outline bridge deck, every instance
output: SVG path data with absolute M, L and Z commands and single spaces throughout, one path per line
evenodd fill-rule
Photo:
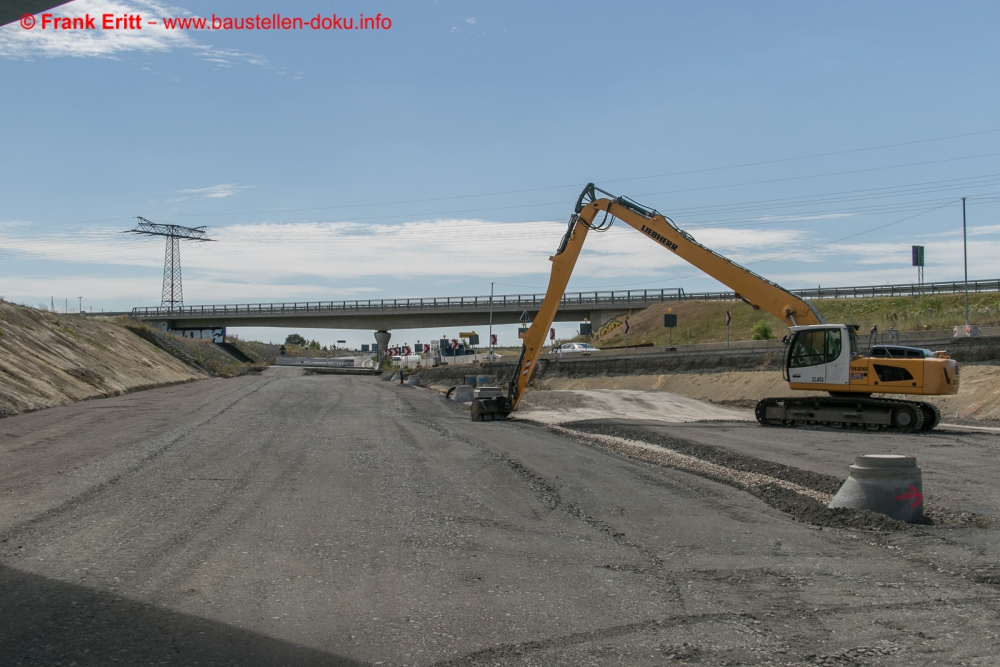
M 139 307 L 132 310 L 132 317 L 139 320 L 166 321 L 176 328 L 225 326 L 304 326 L 303 320 L 308 318 L 310 326 L 359 329 L 404 328 L 486 324 L 492 311 L 495 324 L 516 323 L 525 310 L 531 316 L 541 305 L 545 294 L 509 295 L 357 300 L 184 306 L 179 308 Z M 563 295 L 557 321 L 578 321 L 586 317 L 598 321 L 592 314 L 646 307 L 658 303 L 688 300 L 705 301 L 737 299 L 733 291 L 687 293 L 681 288 L 577 292 Z M 839 287 L 789 290 L 802 298 L 850 298 L 962 293 L 965 289 L 964 281 L 930 283 Z M 1000 292 L 1000 279 L 969 281 L 969 292 Z

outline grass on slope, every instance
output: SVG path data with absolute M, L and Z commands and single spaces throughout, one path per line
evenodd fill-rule
M 241 363 L 214 345 L 211 340 L 185 338 L 142 322 L 131 321 L 126 318 L 119 318 L 120 324 L 133 333 L 187 364 L 203 369 L 213 376 L 230 377 L 241 375 L 248 372 L 258 372 L 267 362 L 264 358 L 253 364 Z M 238 340 L 233 343 L 249 357 L 256 360 L 261 356 L 253 345 Z
M 726 341 L 725 311 L 732 310 L 731 340 L 751 340 L 753 326 L 761 321 L 769 324 L 775 337 L 779 338 L 788 330 L 783 322 L 762 310 L 754 310 L 744 302 L 721 302 L 683 301 L 656 305 L 641 311 L 634 311 L 630 319 L 629 344 L 667 345 L 669 333 L 663 326 L 663 316 L 670 307 L 678 317 L 678 326 L 673 332 L 674 345 Z M 863 334 L 875 323 L 881 332 L 891 326 L 903 332 L 930 329 L 949 329 L 964 322 L 964 294 L 915 297 L 891 297 L 812 300 L 814 306 L 826 322 L 859 324 Z M 986 326 L 1000 326 L 1000 292 L 969 295 L 971 323 Z M 624 345 L 624 335 L 621 326 L 602 337 L 595 337 L 598 348 Z

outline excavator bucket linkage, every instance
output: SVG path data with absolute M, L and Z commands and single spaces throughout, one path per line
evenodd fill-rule
M 510 400 L 505 396 L 498 396 L 486 398 L 477 398 L 472 401 L 471 408 L 472 421 L 501 421 L 506 419 L 513 410 Z

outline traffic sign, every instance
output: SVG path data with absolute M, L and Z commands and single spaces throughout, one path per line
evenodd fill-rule
M 497 336 L 496 334 L 492 334 L 491 337 L 491 345 L 497 345 Z
M 726 325 L 727 327 L 731 325 L 732 318 L 732 314 L 731 311 L 726 311 Z
M 628 318 L 625 319 L 624 328 L 624 334 L 628 334 L 630 330 L 630 323 Z
M 451 349 L 453 350 L 457 350 L 459 346 L 459 341 L 456 339 L 452 339 L 451 344 Z
M 412 349 L 408 346 L 404 346 L 403 349 L 402 354 L 406 356 L 408 356 L 412 354 Z
M 556 337 L 555 330 L 554 328 L 550 328 L 550 340 L 552 340 L 554 341 Z

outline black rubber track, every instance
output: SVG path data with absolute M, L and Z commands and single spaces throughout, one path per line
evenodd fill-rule
M 834 397 L 777 397 L 761 399 L 755 407 L 755 416 L 759 424 L 766 426 L 780 426 L 791 427 L 803 425 L 808 426 L 830 426 L 831 422 L 815 420 L 784 420 L 780 424 L 766 419 L 766 410 L 767 406 L 780 406 L 789 407 L 800 406 L 808 408 L 827 407 L 833 405 L 854 407 L 861 410 L 886 409 L 894 410 L 903 407 L 910 407 L 915 409 L 917 417 L 913 425 L 905 428 L 896 425 L 880 426 L 879 430 L 891 432 L 908 433 L 923 430 L 931 430 L 939 424 L 941 419 L 940 410 L 933 404 L 915 401 L 905 401 L 885 399 Z M 842 428 L 865 428 L 866 424 L 855 424 L 844 422 Z

